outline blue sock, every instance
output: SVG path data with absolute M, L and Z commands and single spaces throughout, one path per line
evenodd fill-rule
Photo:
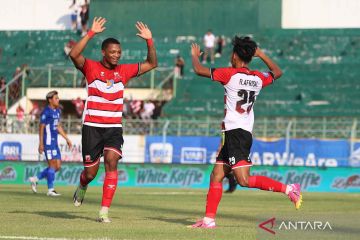
M 47 181 L 48 189 L 52 189 L 54 188 L 55 174 L 55 169 L 49 167 L 47 173 Z
M 48 171 L 49 167 L 47 168 L 46 168 L 42 171 L 37 174 L 37 178 L 40 180 L 46 177 L 47 177 L 48 173 Z

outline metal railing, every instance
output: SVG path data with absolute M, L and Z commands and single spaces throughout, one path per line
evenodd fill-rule
M 33 67 L 29 68 L 30 72 L 28 82 L 28 87 L 44 87 L 48 88 L 63 87 L 80 88 L 85 86 L 85 80 L 82 73 L 77 69 L 73 67 L 54 66 L 50 64 L 44 67 Z M 148 88 L 152 89 L 154 88 L 161 87 L 165 84 L 163 82 L 174 76 L 172 68 L 157 68 L 149 73 L 138 77 L 136 81 L 130 81 L 127 86 L 129 88 Z
M 281 117 L 277 118 L 259 118 L 255 120 L 253 135 L 257 138 L 271 139 L 274 138 L 306 138 L 329 139 L 350 139 L 353 143 L 360 134 L 360 129 L 357 124 L 360 119 L 354 118 L 294 118 L 290 118 Z M 219 136 L 221 119 L 217 119 L 206 117 L 191 119 L 179 116 L 173 119 L 159 119 L 155 120 L 129 119 L 124 118 L 123 121 L 124 134 L 131 135 L 152 135 L 163 136 L 164 134 L 170 136 Z M 10 115 L 0 118 L 0 133 L 38 133 L 39 120 L 33 116 L 26 115 L 24 121 L 18 121 L 14 115 Z M 62 119 L 62 124 L 67 133 L 76 134 L 81 134 L 81 119 L 69 116 Z
M 81 88 L 86 86 L 85 79 L 78 69 L 71 67 L 54 66 L 50 64 L 44 67 L 31 67 L 24 69 L 8 82 L 4 88 L 0 89 L 0 101 L 4 102 L 7 110 L 24 96 L 25 96 L 27 87 L 40 88 L 38 87 L 49 88 Z M 127 88 L 137 88 L 160 89 L 160 95 L 164 94 L 163 90 L 171 89 L 173 96 L 176 96 L 177 77 L 176 77 L 172 68 L 157 68 L 149 73 L 139 76 L 135 81 L 131 81 L 127 84 Z
M 25 80 L 27 75 L 27 71 L 28 70 L 24 69 L 16 75 L 1 89 L 0 90 L 0 101 L 3 101 L 7 110 L 9 109 L 9 106 L 11 106 L 19 100 L 24 96 L 25 96 L 25 86 L 26 82 Z

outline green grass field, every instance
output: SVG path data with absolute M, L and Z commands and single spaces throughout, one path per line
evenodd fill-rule
M 186 226 L 203 216 L 206 193 L 207 190 L 182 189 L 118 188 L 111 210 L 110 215 L 113 222 L 109 225 L 95 222 L 99 208 L 102 188 L 96 187 L 89 187 L 84 204 L 79 208 L 72 206 L 72 196 L 74 187 L 58 187 L 57 190 L 62 193 L 62 197 L 52 198 L 45 196 L 45 186 L 39 186 L 39 194 L 32 194 L 28 186 L 20 185 L 0 185 L 0 202 L 1 210 L 0 239 L 4 239 L 8 236 L 19 237 L 38 239 L 100 239 L 229 239 L 276 239 L 266 235 L 265 236 L 270 238 L 261 238 L 257 232 L 259 231 L 258 224 L 272 217 L 288 216 L 305 217 L 313 216 L 333 221 L 344 218 L 346 223 L 335 226 L 333 231 L 324 233 L 299 234 L 307 239 L 360 239 L 360 194 L 305 193 L 303 206 L 300 211 L 296 211 L 288 199 L 283 194 L 258 191 L 245 191 L 239 190 L 232 194 L 224 194 L 218 212 L 216 229 L 190 229 Z

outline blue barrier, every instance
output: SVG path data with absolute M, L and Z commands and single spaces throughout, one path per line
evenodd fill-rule
M 350 152 L 350 143 L 346 140 L 329 140 L 307 139 L 290 139 L 289 152 L 287 152 L 285 139 L 281 139 L 276 141 L 263 141 L 254 139 L 251 151 L 251 158 L 254 165 L 275 166 L 298 166 L 321 167 L 360 167 L 360 143 L 356 143 L 352 155 Z M 180 163 L 191 164 L 214 163 L 220 142 L 220 137 L 180 137 L 170 136 L 166 137 L 166 141 L 160 136 L 147 136 L 145 150 L 145 162 L 152 163 Z

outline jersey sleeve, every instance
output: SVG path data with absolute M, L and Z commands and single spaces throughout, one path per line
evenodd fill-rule
M 270 85 L 274 82 L 275 78 L 274 80 L 274 75 L 271 71 L 269 72 L 259 72 L 259 76 L 261 79 L 263 83 L 262 87 L 264 88 L 265 87 Z
M 44 111 L 41 113 L 40 120 L 40 124 L 45 124 L 46 126 L 48 118 L 47 117 L 46 111 Z
M 140 63 L 136 63 L 132 64 L 123 64 L 122 67 L 122 71 L 124 71 L 126 78 L 125 76 L 125 80 L 124 84 L 126 84 L 130 79 L 138 76 L 140 72 Z
M 233 74 L 233 72 L 232 68 L 212 68 L 211 71 L 211 78 L 213 81 L 217 81 L 223 84 L 224 85 L 228 83 L 231 78 Z
M 83 76 L 88 77 L 90 75 L 91 71 L 94 67 L 96 62 L 92 60 L 85 58 L 85 60 L 82 70 L 81 68 L 81 72 L 85 75 Z

